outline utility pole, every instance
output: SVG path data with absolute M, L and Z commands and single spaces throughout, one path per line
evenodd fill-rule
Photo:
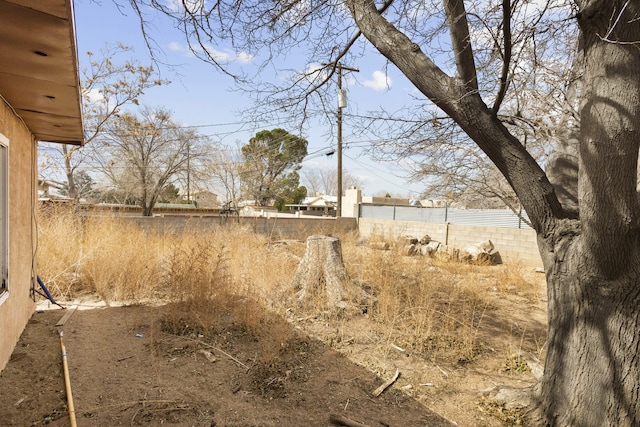
M 191 201 L 190 186 L 190 142 L 188 142 L 187 145 L 187 160 L 186 158 L 187 165 L 187 182 L 186 184 L 187 188 L 187 202 L 189 205 Z
M 343 66 L 339 61 L 336 66 L 338 74 L 338 100 L 337 123 L 337 156 L 338 160 L 337 171 L 337 201 L 336 218 L 342 217 L 342 108 L 346 107 L 346 91 L 342 89 L 342 70 L 357 72 L 359 72 L 359 69 Z

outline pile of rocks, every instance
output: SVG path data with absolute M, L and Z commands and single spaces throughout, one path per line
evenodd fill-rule
M 407 236 L 399 239 L 398 243 L 403 254 L 409 256 L 425 256 L 456 260 L 465 262 L 489 265 L 497 264 L 501 263 L 499 252 L 495 250 L 494 244 L 488 240 L 462 248 L 457 248 L 446 245 L 438 241 L 432 240 L 430 236 L 426 235 L 421 238 Z M 392 247 L 386 242 L 373 242 L 369 245 L 376 249 L 388 250 Z

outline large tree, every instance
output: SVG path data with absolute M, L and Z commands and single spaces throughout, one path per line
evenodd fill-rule
M 464 2 L 459 0 L 444 1 L 456 69 L 448 74 L 434 64 L 422 49 L 379 13 L 373 2 L 349 1 L 349 8 L 362 32 L 382 54 L 398 66 L 420 91 L 448 114 L 487 155 L 510 183 L 526 210 L 537 233 L 540 250 L 547 275 L 549 325 L 545 372 L 540 388 L 539 400 L 544 411 L 543 421 L 549 425 L 638 425 L 640 421 L 640 360 L 637 356 L 640 345 L 640 289 L 636 262 L 640 245 L 638 237 L 638 200 L 636 192 L 636 171 L 639 144 L 640 82 L 633 70 L 640 65 L 640 53 L 636 45 L 640 39 L 640 5 L 625 1 L 576 1 L 576 18 L 580 27 L 585 64 L 585 86 L 580 113 L 578 192 L 579 216 L 564 209 L 546 175 L 521 143 L 497 117 L 499 102 L 489 107 L 480 93 L 471 36 Z M 505 19 L 511 20 L 510 7 L 505 7 Z
M 242 161 L 241 149 L 237 147 L 227 146 L 221 146 L 211 154 L 205 168 L 212 185 L 211 187 L 214 191 L 223 196 L 224 202 L 231 202 L 236 205 L 240 197 Z
M 169 111 L 162 108 L 144 107 L 139 115 L 129 114 L 119 114 L 109 124 L 107 130 L 100 140 L 93 144 L 93 159 L 97 161 L 101 172 L 107 177 L 116 189 L 137 201 L 142 208 L 144 216 L 151 216 L 156 202 L 168 186 L 178 179 L 179 175 L 185 172 L 189 163 L 203 156 L 206 151 L 206 140 L 191 129 L 181 127 L 173 120 Z
M 87 65 L 81 69 L 81 81 L 85 145 L 101 137 L 108 123 L 127 106 L 139 105 L 139 99 L 147 89 L 169 83 L 169 81 L 158 78 L 153 67 L 140 65 L 135 59 L 122 59 L 123 55 L 131 54 L 132 49 L 122 44 L 112 45 L 107 44 L 97 53 L 87 52 Z M 56 167 L 50 167 L 52 174 L 56 174 L 60 162 L 67 182 L 68 196 L 76 201 L 89 195 L 86 186 L 76 178 L 86 175 L 89 168 L 87 164 L 88 154 L 85 147 L 66 144 L 42 144 L 40 149 L 45 155 L 46 161 L 54 163 Z
M 242 149 L 243 164 L 241 171 L 241 178 L 246 194 L 255 200 L 258 206 L 266 206 L 270 202 L 279 199 L 291 199 L 291 194 L 301 194 L 296 190 L 299 185 L 299 176 L 297 172 L 301 167 L 301 163 L 307 154 L 307 140 L 292 134 L 283 129 L 278 128 L 271 130 L 264 130 L 257 133 Z
M 640 254 L 638 194 L 636 190 L 640 128 L 640 2 L 633 0 L 582 0 L 564 1 L 490 0 L 397 1 L 347 0 L 343 2 L 296 0 L 264 2 L 238 0 L 227 2 L 183 2 L 181 7 L 163 9 L 166 14 L 180 20 L 196 52 L 209 43 L 233 43 L 236 48 L 263 54 L 272 64 L 308 42 L 309 62 L 324 63 L 327 74 L 312 71 L 295 74 L 285 87 L 274 87 L 265 99 L 279 112 L 310 114 L 313 99 L 321 99 L 339 61 L 351 59 L 362 37 L 410 80 L 421 97 L 430 101 L 475 143 L 508 182 L 527 213 L 536 232 L 548 284 L 548 338 L 544 376 L 536 390 L 540 423 L 552 426 L 640 426 Z M 575 138 L 577 145 L 577 206 L 563 205 L 543 168 L 526 148 L 523 136 L 512 123 L 519 120 L 535 123 L 537 117 L 527 117 L 530 98 L 521 97 L 513 77 L 531 73 L 536 78 L 526 83 L 540 93 L 563 94 L 558 88 L 570 86 L 565 73 L 539 75 L 538 48 L 549 48 L 558 68 L 577 58 L 584 64 L 574 131 L 556 138 Z M 207 59 L 220 69 L 227 69 L 211 55 Z M 422 115 L 423 125 L 430 125 L 434 116 Z M 144 0 L 132 0 L 140 6 Z
M 78 170 L 73 173 L 73 179 L 72 181 L 75 188 L 75 196 L 89 199 L 90 201 L 94 201 L 97 199 L 98 193 L 94 187 L 95 183 L 92 177 L 84 170 Z M 60 192 L 62 196 L 72 197 L 70 189 L 69 182 L 67 182 L 62 187 Z
M 320 168 L 312 169 L 308 169 L 305 167 L 302 174 L 302 181 L 310 194 L 311 195 L 337 195 L 337 168 L 329 169 Z M 345 194 L 346 190 L 354 186 L 362 190 L 364 187 L 360 179 L 354 176 L 347 171 L 343 171 L 342 182 L 342 189 L 341 194 Z

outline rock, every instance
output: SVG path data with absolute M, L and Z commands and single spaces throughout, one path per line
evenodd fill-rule
M 433 241 L 429 241 L 426 245 L 421 246 L 421 252 L 423 255 L 434 256 L 435 254 L 438 250 L 441 245 L 440 242 L 435 241 L 431 240 Z
M 408 256 L 412 256 L 417 255 L 421 253 L 419 245 L 412 243 L 413 244 L 408 244 L 404 246 L 402 250 L 402 254 Z
M 482 390 L 478 394 L 491 400 L 504 405 L 505 409 L 524 409 L 532 407 L 534 400 L 535 386 L 522 388 L 516 388 L 508 386 L 498 386 Z
M 419 240 L 416 238 L 412 237 L 408 237 L 407 239 L 409 243 L 415 245 L 419 244 Z
M 506 409 L 522 409 L 530 407 L 533 402 L 533 392 L 531 388 L 519 388 L 503 387 L 498 389 L 493 398 L 495 401 L 504 403 Z
M 472 262 L 486 264 L 493 264 L 492 254 L 494 247 L 493 243 L 489 240 L 471 245 L 467 246 L 460 254 L 460 260 L 468 262 Z
M 389 243 L 385 242 L 372 242 L 368 245 L 373 249 L 380 250 L 388 250 L 391 248 L 390 247 Z

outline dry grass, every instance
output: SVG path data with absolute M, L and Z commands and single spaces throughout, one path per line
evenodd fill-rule
M 427 258 L 402 256 L 401 251 L 392 249 L 388 251 L 376 250 L 355 252 L 344 258 L 357 260 L 351 267 L 353 276 L 373 289 L 377 302 L 369 311 L 370 319 L 381 324 L 393 325 L 396 332 L 396 344 L 416 352 L 429 355 L 433 358 L 452 357 L 462 361 L 471 360 L 478 351 L 476 333 L 489 306 L 482 293 L 483 289 L 471 280 L 477 267 L 451 262 L 445 263 Z
M 60 212 L 42 216 L 39 221 L 38 267 L 40 275 L 54 295 L 69 299 L 85 292 L 95 292 L 105 300 L 131 303 L 172 302 L 173 314 L 165 319 L 163 327 L 175 334 L 210 334 L 229 326 L 222 321 L 232 316 L 235 326 L 255 337 L 273 336 L 271 347 L 263 349 L 263 361 L 267 365 L 275 360 L 290 338 L 288 330 L 273 320 L 272 314 L 285 315 L 290 308 L 285 305 L 293 276 L 305 249 L 304 243 L 275 244 L 266 236 L 259 236 L 237 224 L 205 230 L 188 228 L 182 233 L 156 233 L 142 230 L 116 217 L 79 217 L 67 212 Z M 480 277 L 483 267 L 402 255 L 399 250 L 379 250 L 358 246 L 356 235 L 341 236 L 345 265 L 354 285 L 367 290 L 371 301 L 365 309 L 370 319 L 395 331 L 395 343 L 435 359 L 444 358 L 465 362 L 473 359 L 481 349 L 477 339 L 477 332 L 485 317 L 492 309 L 484 295 L 486 288 Z M 517 269 L 502 269 L 491 285 L 503 293 L 521 292 L 531 299 L 538 297 Z M 306 312 L 297 306 L 295 316 L 327 316 L 326 307 L 312 303 Z M 386 241 L 383 235 L 373 241 Z
M 499 271 L 496 275 L 496 287 L 499 292 L 506 295 L 517 295 L 522 296 L 530 302 L 535 303 L 543 299 L 543 297 L 540 293 L 540 288 L 533 285 L 530 281 L 525 278 L 523 266 L 518 264 L 509 265 L 509 268 Z
M 142 232 L 131 225 L 118 222 L 114 217 L 104 217 L 82 218 L 67 212 L 59 214 L 51 214 L 41 220 L 39 226 L 38 256 L 40 276 L 46 281 L 51 292 L 66 299 L 82 291 L 87 290 L 96 292 L 106 301 L 116 300 L 125 301 L 140 301 L 152 297 L 164 275 L 162 253 L 157 250 L 160 243 L 157 236 L 152 235 L 144 236 Z

